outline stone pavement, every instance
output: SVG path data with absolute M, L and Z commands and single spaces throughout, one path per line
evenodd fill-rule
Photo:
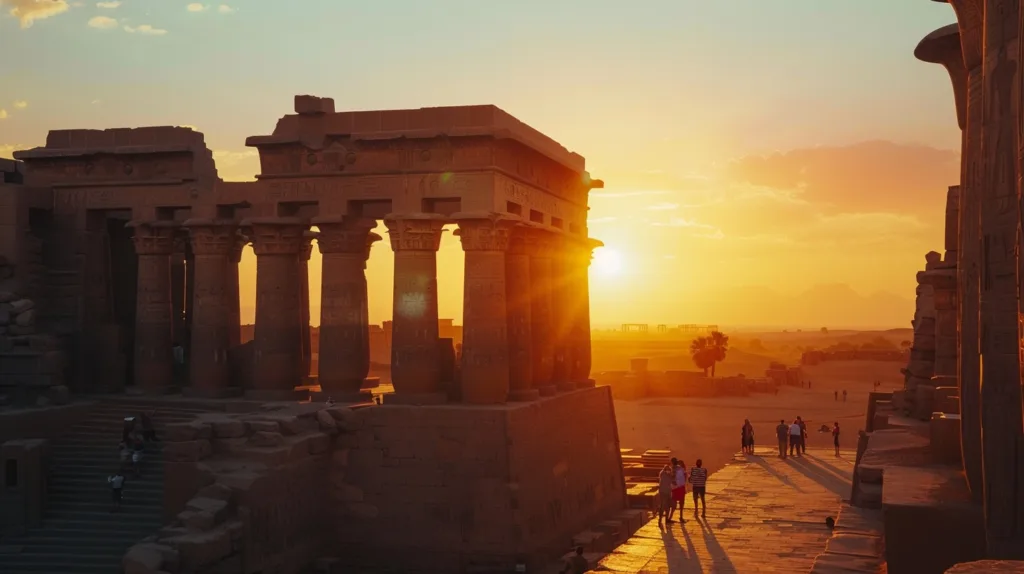
M 753 456 L 737 454 L 732 462 L 709 478 L 707 496 L 708 509 L 706 519 L 700 520 L 693 517 L 693 499 L 688 495 L 684 523 L 674 523 L 665 528 L 659 527 L 656 519 L 650 521 L 629 540 L 603 559 L 594 570 L 634 574 L 805 573 L 810 571 L 816 555 L 823 551 L 831 533 L 824 523 L 827 517 L 836 517 L 842 500 L 849 497 L 855 452 L 843 450 L 837 459 L 832 450 L 809 449 L 805 456 L 780 460 L 775 449 L 758 448 Z

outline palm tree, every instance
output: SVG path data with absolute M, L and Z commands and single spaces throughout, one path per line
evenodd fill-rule
M 709 369 L 713 368 L 715 361 L 713 350 L 711 346 L 711 341 L 709 337 L 698 337 L 691 342 L 690 349 L 691 356 L 696 366 L 704 371 L 706 377 Z
M 715 367 L 717 363 L 724 360 L 728 351 L 729 337 L 719 331 L 712 331 L 709 337 L 707 337 L 707 344 L 713 359 L 711 366 L 711 377 L 714 378 L 715 374 Z

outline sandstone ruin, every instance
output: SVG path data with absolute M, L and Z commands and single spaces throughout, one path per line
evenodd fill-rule
M 16 405 L 36 405 L 132 390 L 138 398 L 95 404 L 78 401 L 54 411 L 22 411 L 0 421 L 0 439 L 44 439 L 43 444 L 11 441 L 9 475 L 17 485 L 46 473 L 46 461 L 102 449 L 102 428 L 118 426 L 117 410 L 161 409 L 158 422 L 167 428 L 163 490 L 153 491 L 157 512 L 123 562 L 131 572 L 296 572 L 318 559 L 402 571 L 451 572 L 540 562 L 563 553 L 573 534 L 623 513 L 626 499 L 611 390 L 595 387 L 591 372 L 588 266 L 597 241 L 587 236 L 588 192 L 603 185 L 586 173 L 584 159 L 492 105 L 338 113 L 331 98 L 295 96 L 295 113 L 280 118 L 272 134 L 246 139 L 259 152 L 261 171 L 254 182 L 222 182 L 201 133 L 182 127 L 51 131 L 43 147 L 18 152 L 0 168 L 0 395 Z M 382 218 L 394 256 L 393 321 L 388 332 L 393 393 L 376 406 L 362 390 L 370 364 L 365 261 L 382 238 L 371 231 Z M 454 374 L 452 341 L 438 336 L 436 256 L 444 226 L 454 224 L 465 254 L 464 319 L 459 376 Z M 307 402 L 311 365 L 308 265 L 313 240 L 323 255 L 318 385 L 340 405 Z M 240 344 L 238 265 L 244 245 L 252 245 L 257 261 L 256 318 L 252 343 Z M 7 529 L 47 526 L 38 509 L 48 503 L 45 490 L 18 492 L 9 503 L 25 510 Z M 41 563 L 64 569 L 59 553 L 28 537 L 20 554 L 0 558 L 0 566 L 24 565 L 38 543 Z M 189 373 L 175 372 L 178 348 L 188 355 Z

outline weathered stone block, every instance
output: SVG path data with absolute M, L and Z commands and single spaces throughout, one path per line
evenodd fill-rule
M 338 432 L 337 424 L 334 417 L 330 413 L 325 410 L 317 411 L 316 417 L 321 431 L 325 432 L 332 435 Z
M 324 433 L 314 433 L 309 438 L 307 442 L 309 453 L 314 455 L 328 452 L 331 448 L 332 444 L 331 441 L 331 437 Z
M 260 447 L 274 447 L 282 445 L 284 441 L 283 436 L 278 432 L 256 431 L 248 438 L 248 443 L 253 446 Z
M 210 421 L 213 431 L 213 436 L 217 438 L 236 438 L 246 436 L 246 424 L 239 420 L 227 419 Z
M 230 438 L 220 438 L 211 440 L 215 452 L 219 454 L 231 454 L 236 453 L 248 446 L 248 438 L 243 436 L 244 437 Z
M 198 493 L 198 497 L 216 500 L 230 501 L 232 495 L 232 491 L 230 487 L 219 483 L 215 483 L 202 488 Z
M 179 442 L 170 442 L 166 444 L 163 450 L 163 455 L 165 460 L 175 462 L 189 462 L 201 460 L 211 455 L 213 451 L 211 441 L 204 439 Z
M 348 466 L 348 464 L 350 449 L 346 448 L 337 448 L 332 453 L 332 466 L 338 466 L 343 467 Z
M 205 532 L 213 529 L 216 524 L 215 518 L 212 513 L 189 510 L 184 510 L 178 514 L 177 518 L 188 530 L 193 531 Z
M 169 443 L 191 441 L 211 438 L 212 430 L 210 425 L 197 421 L 192 421 L 183 423 L 172 423 L 165 426 L 162 433 L 162 439 Z
M 276 421 L 258 420 L 249 420 L 245 421 L 249 433 L 263 432 L 278 433 L 281 431 L 280 426 Z
M 230 554 L 232 549 L 229 534 L 226 529 L 219 529 L 209 532 L 184 535 L 166 541 L 178 548 L 181 558 L 181 566 L 186 569 L 197 569 L 214 563 Z
M 163 554 L 152 544 L 143 543 L 132 546 L 124 556 L 122 560 L 122 567 L 125 574 L 154 574 L 162 570 L 163 564 Z
M 192 499 L 187 503 L 186 508 L 197 512 L 206 512 L 211 514 L 216 522 L 220 523 L 227 517 L 229 508 L 229 501 L 222 499 L 198 497 Z

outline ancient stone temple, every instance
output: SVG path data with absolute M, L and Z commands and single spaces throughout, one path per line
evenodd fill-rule
M 1020 56 L 1021 5 L 1018 0 L 949 0 L 958 22 L 935 31 L 922 40 L 915 53 L 920 60 L 944 65 L 952 81 L 957 121 L 962 132 L 962 162 L 955 232 L 949 219 L 955 209 L 947 207 L 946 250 L 955 266 L 955 282 L 944 276 L 931 278 L 936 304 L 936 376 L 954 376 L 958 393 L 962 459 L 966 480 L 974 499 L 983 504 L 988 556 L 995 558 L 1024 558 L 1024 514 L 1020 446 L 1024 433 L 1021 410 L 1020 314 L 1021 246 L 1021 196 L 1019 186 L 1020 158 L 1024 157 L 1018 115 L 1022 103 L 1018 67 Z M 948 361 L 950 318 L 945 314 L 955 305 L 957 330 L 956 367 L 953 371 Z
M 129 541 L 149 536 L 124 559 L 128 572 L 296 572 L 316 558 L 343 553 L 345 564 L 392 568 L 397 571 L 456 572 L 539 563 L 561 554 L 574 535 L 624 512 L 626 500 L 612 395 L 590 378 L 591 360 L 588 270 L 593 250 L 602 244 L 587 235 L 588 192 L 604 185 L 586 172 L 584 159 L 492 105 L 338 113 L 331 98 L 296 96 L 295 113 L 281 117 L 271 135 L 249 137 L 245 144 L 258 150 L 262 169 L 255 182 L 222 182 L 201 133 L 182 127 L 51 131 L 43 147 L 15 152 L 16 162 L 0 163 L 0 375 L 0 394 L 37 405 L 60 399 L 133 390 L 128 409 L 159 409 L 167 428 L 158 519 Z M 366 263 L 373 248 L 394 251 L 393 321 L 390 326 L 392 393 L 377 406 L 362 389 L 370 367 Z M 454 225 L 465 254 L 464 315 L 461 362 L 453 369 L 451 340 L 439 337 L 436 254 L 446 225 Z M 123 407 L 73 405 L 60 419 L 0 419 L 0 440 L 54 439 L 59 459 L 89 447 L 95 421 Z M 307 401 L 311 361 L 308 261 L 314 245 L 323 255 L 318 384 L 339 405 Z M 251 245 L 257 262 L 254 339 L 240 345 L 239 259 L 245 245 Z M 0 569 L 45 564 L 58 570 L 61 544 L 30 557 L 0 557 Z M 36 442 L 12 446 L 29 477 L 41 472 Z M 18 508 L 46 506 L 39 493 Z M 383 219 L 388 237 L 371 232 Z

